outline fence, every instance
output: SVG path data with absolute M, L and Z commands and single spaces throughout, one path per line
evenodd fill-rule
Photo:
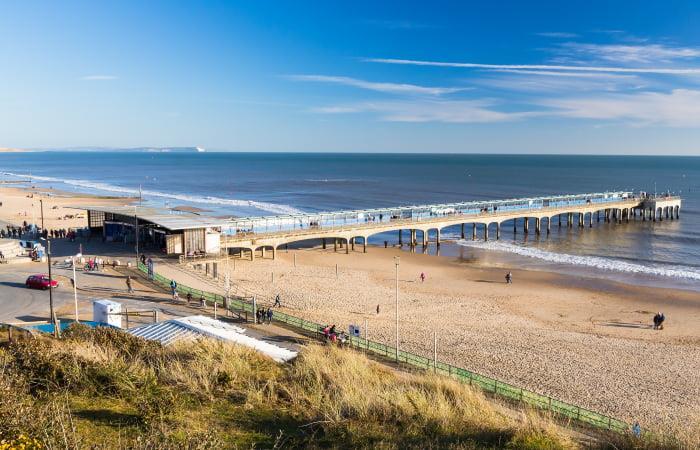
M 543 395 L 521 388 L 475 372 L 411 353 L 399 350 L 397 362 L 453 377 L 465 383 L 505 399 L 524 403 L 598 428 L 621 432 L 626 432 L 631 428 L 626 422 Z M 322 336 L 321 324 L 316 323 L 281 312 L 275 311 L 274 319 L 304 332 L 318 337 Z M 350 342 L 352 346 L 395 361 L 397 360 L 396 348 L 362 338 L 351 337 Z M 224 304 L 224 296 L 217 294 L 194 289 L 178 284 L 177 289 L 179 293 L 202 297 L 209 301 Z M 253 314 L 254 304 L 250 301 L 240 298 L 229 298 L 229 307 Z M 171 280 L 154 272 L 153 281 L 169 288 Z M 138 263 L 138 269 L 148 274 L 147 266 Z

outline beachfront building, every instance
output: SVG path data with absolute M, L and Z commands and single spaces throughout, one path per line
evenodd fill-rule
M 138 234 L 138 242 L 143 247 L 151 247 L 170 255 L 189 254 L 218 254 L 220 250 L 220 232 L 222 220 L 201 215 L 190 209 L 167 209 L 139 206 L 88 206 L 79 208 L 87 211 L 88 227 L 93 238 L 101 238 L 106 242 L 115 242 L 136 243 Z

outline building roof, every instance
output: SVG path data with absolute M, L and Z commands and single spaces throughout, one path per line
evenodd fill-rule
M 74 206 L 70 208 L 76 209 L 94 211 L 117 214 L 134 217 L 135 216 L 140 220 L 152 223 L 172 231 L 179 230 L 224 226 L 229 222 L 225 219 L 221 219 L 205 216 L 184 211 L 164 208 L 158 208 L 134 205 L 130 206 L 126 205 L 122 206 L 117 205 L 115 206 Z
M 269 357 L 278 362 L 286 362 L 296 357 L 298 352 L 290 350 L 244 334 L 246 329 L 201 315 L 195 315 L 146 325 L 128 330 L 130 334 L 150 340 L 160 341 L 165 346 L 181 340 L 191 340 L 204 337 L 212 338 L 234 343 L 251 348 Z

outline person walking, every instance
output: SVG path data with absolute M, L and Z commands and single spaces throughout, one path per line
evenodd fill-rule
M 173 296 L 174 297 L 177 291 L 177 282 L 174 280 L 172 280 L 170 284 L 171 290 L 171 292 Z
M 188 305 L 192 302 L 193 298 L 192 293 L 190 292 L 188 292 L 186 296 L 186 300 Z
M 506 283 L 508 284 L 512 284 L 512 273 L 510 272 L 508 272 L 505 276 Z
M 134 291 L 132 284 L 132 281 L 130 276 L 127 276 L 126 283 L 128 289 L 128 293 L 133 295 Z
M 273 312 L 272 308 L 268 308 L 267 312 L 267 316 L 268 324 L 272 324 L 271 323 L 273 316 Z
M 281 307 L 280 295 L 278 293 L 275 298 L 274 307 Z
M 200 307 L 205 308 L 206 306 L 206 301 L 203 295 L 201 295 L 200 298 Z
M 426 277 L 425 273 L 423 272 L 422 271 L 420 275 L 421 283 L 423 283 L 425 281 Z
M 381 305 L 377 304 L 376 309 L 376 314 L 379 315 L 380 311 L 380 306 Z

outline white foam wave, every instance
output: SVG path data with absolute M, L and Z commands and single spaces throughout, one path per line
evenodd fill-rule
M 272 203 L 249 200 L 231 199 L 223 198 L 212 196 L 195 196 L 184 194 L 171 193 L 149 190 L 142 190 L 141 194 L 146 197 L 155 197 L 172 199 L 201 204 L 211 204 L 244 207 L 250 207 L 276 214 L 296 214 L 304 212 L 289 205 L 283 205 Z M 62 183 L 95 191 L 100 191 L 124 194 L 135 196 L 139 195 L 139 189 L 127 188 L 109 184 L 79 179 L 64 179 L 51 177 L 31 175 L 31 179 L 41 181 L 56 183 Z M 19 174 L 8 172 L 3 172 L 3 175 L 25 178 L 29 178 L 29 174 Z
M 600 270 L 650 275 L 695 280 L 700 280 L 700 271 L 686 266 L 670 266 L 666 267 L 650 266 L 610 258 L 591 256 L 585 256 L 550 252 L 545 250 L 502 242 L 488 241 L 490 242 L 478 241 L 458 240 L 458 245 L 496 251 L 506 252 L 559 264 L 575 265 L 595 268 Z

